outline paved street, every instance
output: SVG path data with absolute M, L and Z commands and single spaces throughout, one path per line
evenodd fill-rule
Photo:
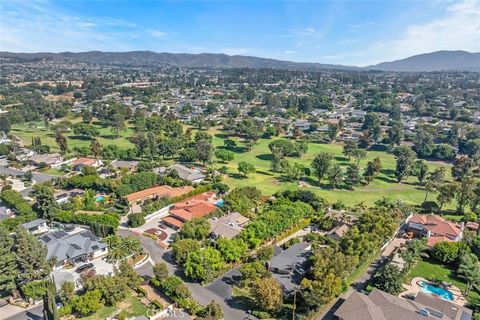
M 10 305 L 5 306 L 0 308 L 0 319 L 5 320 L 42 320 L 43 316 L 43 303 L 40 304 L 31 308 L 26 310 L 22 308 L 17 307 Z
M 166 262 L 170 273 L 174 274 L 182 278 L 192 293 L 194 299 L 203 305 L 210 303 L 213 300 L 219 303 L 222 308 L 226 319 L 230 320 L 255 319 L 244 310 L 231 296 L 233 283 L 239 275 L 238 269 L 234 269 L 228 272 L 209 285 L 205 286 L 187 280 L 181 269 L 174 263 L 170 252 L 158 246 L 152 239 L 136 235 L 125 229 L 121 229 L 118 233 L 123 236 L 132 235 L 140 239 L 142 245 L 149 254 L 151 259 L 154 263 L 159 262 Z M 147 263 L 135 270 L 142 276 L 153 276 L 152 263 Z
M 32 172 L 33 178 L 34 181 L 38 183 L 46 182 L 59 177 L 58 175 L 54 175 L 35 172 Z M 0 166 L 0 174 L 17 177 L 23 176 L 26 172 L 17 169 Z

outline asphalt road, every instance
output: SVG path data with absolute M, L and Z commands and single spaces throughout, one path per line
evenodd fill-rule
M 27 310 L 21 311 L 20 312 L 10 316 L 6 317 L 5 318 L 1 317 L 2 320 L 42 320 L 43 318 L 43 303 L 40 303 L 40 304 L 34 307 Z M 0 307 L 0 316 L 2 311 Z
M 32 172 L 33 180 L 38 183 L 46 182 L 59 177 L 58 175 L 54 175 L 35 172 Z M 7 167 L 0 166 L 0 174 L 10 176 L 20 177 L 24 175 L 27 172 L 16 169 Z
M 143 247 L 148 252 L 153 263 L 161 262 L 165 262 L 171 274 L 181 277 L 190 290 L 194 299 L 204 306 L 213 301 L 219 303 L 224 313 L 224 319 L 232 320 L 253 319 L 257 319 L 247 313 L 248 312 L 232 298 L 232 285 L 237 280 L 240 275 L 238 268 L 232 270 L 226 273 L 215 281 L 205 286 L 203 286 L 198 283 L 192 282 L 187 279 L 180 268 L 173 262 L 171 250 L 166 250 L 157 245 L 152 239 L 136 235 L 125 229 L 118 230 L 118 234 L 123 236 L 132 235 L 136 237 L 140 240 Z M 153 276 L 152 263 L 147 263 L 136 269 L 137 273 L 143 276 Z

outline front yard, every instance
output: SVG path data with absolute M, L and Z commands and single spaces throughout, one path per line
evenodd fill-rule
M 137 317 L 135 316 L 147 315 L 148 310 L 140 301 L 136 296 L 129 295 L 126 299 L 114 306 L 104 306 L 100 309 L 94 314 L 90 316 L 81 319 L 88 320 L 102 320 L 106 319 L 115 315 L 120 315 L 125 317 L 123 318 Z

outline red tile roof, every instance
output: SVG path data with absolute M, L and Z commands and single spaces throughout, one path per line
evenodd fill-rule
M 70 165 L 74 166 L 79 165 L 81 164 L 90 166 L 96 164 L 97 160 L 93 158 L 89 158 L 81 157 L 82 158 L 78 158 L 70 163 L 72 164 Z
M 448 221 L 441 217 L 436 215 L 418 215 L 418 214 L 411 217 L 410 222 L 423 225 L 424 228 L 429 231 L 435 236 L 442 236 L 450 238 L 455 238 L 459 236 L 462 231 L 460 227 L 456 224 Z
M 207 192 L 195 196 L 188 199 L 182 202 L 176 203 L 174 205 L 170 210 L 170 214 L 176 218 L 185 221 L 189 221 L 193 219 L 205 217 L 216 210 L 217 206 L 211 201 L 216 193 L 212 192 Z
M 180 228 L 182 227 L 184 223 L 176 218 L 171 216 L 168 216 L 162 219 L 162 221 L 164 221 L 166 223 L 177 227 Z
M 194 190 L 194 188 L 190 186 L 186 186 L 173 188 L 169 186 L 157 186 L 151 188 L 136 192 L 125 196 L 125 199 L 130 202 L 141 200 L 146 198 L 155 196 L 158 197 L 177 197 L 188 193 Z

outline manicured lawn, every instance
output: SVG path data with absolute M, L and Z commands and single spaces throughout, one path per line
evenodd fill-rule
M 400 200 L 414 204 L 419 204 L 423 202 L 425 193 L 422 187 L 418 185 L 417 179 L 412 177 L 401 183 L 396 183 L 394 175 L 395 165 L 395 159 L 393 155 L 383 151 L 369 151 L 367 158 L 360 162 L 360 169 L 363 170 L 367 163 L 377 157 L 381 159 L 383 170 L 370 185 L 356 187 L 354 191 L 343 189 L 332 190 L 325 186 L 319 186 L 314 177 L 310 177 L 309 182 L 310 186 L 306 188 L 314 192 L 331 203 L 341 201 L 350 206 L 362 203 L 369 205 L 384 197 Z M 272 139 L 260 139 L 250 152 L 245 152 L 243 143 L 237 140 L 239 149 L 235 152 L 235 159 L 227 164 L 221 163 L 214 157 L 216 168 L 227 166 L 229 173 L 224 182 L 232 188 L 243 186 L 256 186 L 268 195 L 285 190 L 298 188 L 298 183 L 281 181 L 279 174 L 274 174 L 270 171 L 271 157 L 268 145 Z M 32 137 L 37 136 L 41 138 L 42 143 L 50 146 L 53 151 L 58 151 L 54 133 L 50 130 L 46 129 L 44 123 L 40 122 L 12 126 L 12 134 L 18 136 L 27 145 L 31 144 Z M 350 162 L 342 153 L 343 148 L 342 144 L 322 144 L 310 143 L 306 154 L 299 158 L 289 158 L 291 163 L 298 163 L 309 167 L 316 154 L 320 152 L 329 152 L 334 154 L 336 160 L 344 169 Z M 121 133 L 118 139 L 114 136 L 109 128 L 103 128 L 97 125 L 100 132 L 99 141 L 102 145 L 114 144 L 121 148 L 130 148 L 134 146 L 128 139 L 133 133 L 131 128 Z M 253 164 L 257 172 L 245 178 L 237 172 L 237 164 L 241 161 L 245 161 Z M 68 144 L 71 152 L 75 146 L 89 146 L 91 141 L 68 132 Z M 213 135 L 213 143 L 215 147 L 223 147 L 224 141 L 222 134 L 218 127 L 212 127 L 207 132 Z M 430 170 L 442 166 L 447 167 L 447 178 L 450 179 L 450 165 L 439 162 L 428 162 Z M 66 119 L 73 123 L 81 121 L 79 117 Z M 435 200 L 436 192 L 430 192 L 429 200 Z M 445 210 L 454 208 L 454 203 L 445 206 Z
M 43 121 L 31 122 L 18 125 L 12 125 L 11 134 L 20 138 L 26 146 L 31 145 L 32 141 L 32 137 L 40 137 L 42 144 L 50 146 L 52 151 L 59 151 L 58 146 L 55 141 L 55 133 L 51 130 L 46 128 Z M 121 148 L 130 148 L 134 145 L 126 139 L 131 136 L 132 136 L 133 132 L 131 128 L 129 128 L 125 131 L 120 133 L 119 139 L 111 132 L 110 128 L 104 128 L 94 122 L 93 123 L 98 129 L 100 133 L 98 140 L 103 145 L 116 145 Z M 90 139 L 79 136 L 77 136 L 72 132 L 65 134 L 68 139 L 68 146 L 71 152 L 74 147 L 86 146 L 90 146 Z M 77 117 L 78 118 L 70 118 L 66 119 L 73 123 L 81 121 L 81 119 Z
M 422 277 L 428 280 L 433 280 L 438 279 L 442 281 L 449 282 L 462 290 L 462 291 L 466 289 L 466 284 L 462 279 L 457 277 L 454 269 L 432 260 L 422 260 L 417 263 L 413 268 L 406 278 L 405 282 L 410 283 L 413 278 L 418 277 Z M 470 300 L 480 301 L 480 294 L 472 289 L 468 298 Z
M 141 303 L 136 297 L 132 296 L 128 296 L 124 301 L 120 302 L 115 306 L 104 306 L 94 314 L 90 316 L 81 319 L 90 320 L 103 320 L 114 315 L 121 314 L 126 316 L 126 318 L 129 318 L 142 315 L 147 315 L 147 308 L 141 304 Z
M 311 177 L 309 189 L 330 202 L 341 201 L 350 206 L 363 202 L 367 204 L 372 204 L 383 197 L 402 200 L 414 204 L 421 204 L 426 194 L 414 176 L 401 183 L 396 183 L 394 173 L 396 162 L 393 155 L 383 151 L 369 151 L 367 157 L 360 162 L 360 169 L 363 170 L 367 163 L 377 157 L 381 159 L 383 170 L 370 185 L 356 187 L 354 191 L 343 189 L 332 190 L 325 186 L 318 186 L 315 177 Z M 266 194 L 272 194 L 279 191 L 298 188 L 298 184 L 294 182 L 285 182 L 280 180 L 280 174 L 273 174 L 270 170 L 271 160 L 270 151 L 267 145 L 273 140 L 269 139 L 260 139 L 250 152 L 242 152 L 243 143 L 237 140 L 239 151 L 235 153 L 235 159 L 227 164 L 216 161 L 215 167 L 228 166 L 229 173 L 224 182 L 232 187 L 249 186 L 257 186 Z M 312 161 L 318 152 L 329 152 L 334 154 L 336 161 L 345 169 L 350 162 L 342 153 L 343 149 L 343 144 L 323 144 L 309 143 L 308 152 L 299 158 L 288 158 L 291 163 L 297 163 L 310 167 Z M 253 164 L 257 171 L 247 177 L 241 176 L 236 169 L 239 161 L 245 161 Z M 217 147 L 223 147 L 223 139 L 218 128 L 210 128 L 209 133 L 214 135 L 213 144 Z M 447 168 L 447 179 L 450 179 L 450 164 L 438 162 L 427 162 L 431 170 L 443 166 Z M 434 200 L 436 196 L 434 191 L 429 194 L 429 200 Z M 453 207 L 453 203 L 449 206 L 445 206 L 445 209 Z

